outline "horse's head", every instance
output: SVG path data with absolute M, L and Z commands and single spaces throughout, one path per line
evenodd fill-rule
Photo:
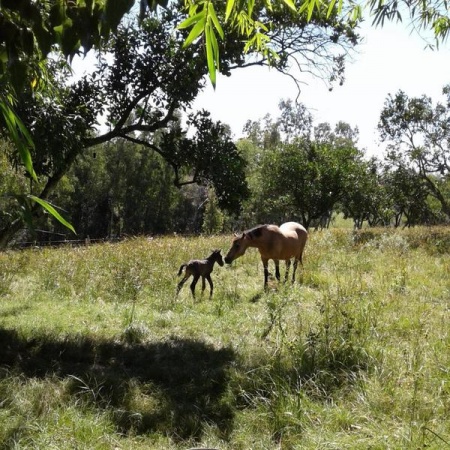
M 230 249 L 224 259 L 227 264 L 229 264 L 236 259 L 244 254 L 248 246 L 248 239 L 246 233 L 244 233 L 240 236 L 236 235 L 232 242 L 232 245 Z
M 221 250 L 219 248 L 218 250 L 214 250 L 213 253 L 214 261 L 218 263 L 221 266 L 225 265 L 221 254 Z

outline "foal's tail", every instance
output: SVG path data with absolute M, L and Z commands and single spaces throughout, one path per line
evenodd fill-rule
M 183 268 L 187 266 L 187 264 L 182 264 L 179 269 L 178 274 L 178 276 L 180 276 L 183 270 Z

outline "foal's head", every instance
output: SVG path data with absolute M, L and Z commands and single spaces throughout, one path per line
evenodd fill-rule
M 214 262 L 212 263 L 216 262 L 221 266 L 225 265 L 221 254 L 221 250 L 219 248 L 218 250 L 214 250 L 210 257 L 207 259 L 210 259 Z

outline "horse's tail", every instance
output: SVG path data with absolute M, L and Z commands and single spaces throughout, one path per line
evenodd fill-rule
M 178 274 L 178 276 L 180 276 L 183 270 L 183 268 L 187 266 L 187 264 L 182 264 L 179 269 Z

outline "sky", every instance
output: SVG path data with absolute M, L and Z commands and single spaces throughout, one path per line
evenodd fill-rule
M 379 117 L 388 94 L 393 95 L 402 89 L 409 97 L 427 95 L 435 101 L 443 101 L 442 89 L 446 84 L 450 84 L 450 43 L 442 44 L 439 50 L 427 50 L 425 40 L 406 25 L 386 22 L 382 28 L 374 28 L 368 23 L 364 23 L 360 31 L 363 41 L 346 65 L 346 78 L 343 86 L 336 85 L 330 93 L 328 86 L 322 80 L 311 78 L 304 80 L 298 100 L 308 108 L 313 116 L 315 123 L 328 122 L 332 127 L 341 120 L 359 129 L 359 147 L 366 150 L 368 156 L 377 155 L 381 157 L 385 146 L 380 143 L 377 128 Z M 247 120 L 260 120 L 268 113 L 275 119 L 280 113 L 278 106 L 281 99 L 297 99 L 297 87 L 292 80 L 273 69 L 253 67 L 235 70 L 230 77 L 218 76 L 215 91 L 209 82 L 206 88 L 193 104 L 193 110 L 204 109 L 210 111 L 212 118 L 227 124 L 231 127 L 234 138 L 238 139 L 243 136 L 242 129 Z M 73 67 L 76 73 L 80 74 L 90 65 L 89 61 L 78 60 L 74 61 Z
M 417 97 L 425 94 L 435 101 L 443 101 L 442 89 L 446 84 L 450 84 L 450 44 L 441 45 L 439 50 L 426 49 L 426 41 L 404 24 L 385 23 L 384 28 L 374 28 L 366 23 L 361 31 L 363 42 L 346 66 L 346 78 L 343 86 L 336 85 L 331 92 L 322 80 L 314 79 L 304 79 L 307 84 L 303 85 L 298 100 L 310 110 L 316 123 L 327 122 L 334 126 L 338 121 L 343 121 L 359 129 L 359 147 L 365 149 L 368 155 L 382 155 L 385 147 L 379 141 L 377 126 L 382 108 L 388 95 L 402 90 L 410 97 Z M 215 92 L 210 83 L 194 104 L 194 108 L 203 108 L 211 112 L 212 118 L 230 125 L 235 138 L 241 137 L 243 127 L 247 120 L 258 120 L 269 114 L 274 118 L 278 117 L 280 112 L 278 105 L 281 99 L 295 99 L 297 95 L 297 87 L 291 79 L 267 68 L 248 68 L 234 71 L 231 77 L 218 76 Z

